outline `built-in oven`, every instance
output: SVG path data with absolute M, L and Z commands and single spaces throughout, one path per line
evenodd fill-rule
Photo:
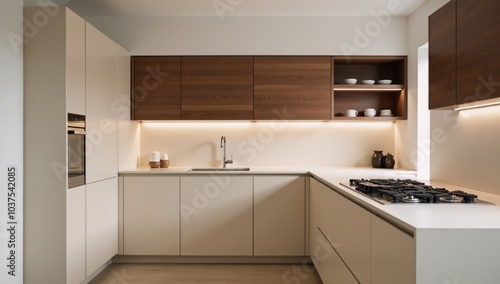
M 85 161 L 86 153 L 85 155 L 86 146 L 85 142 L 86 138 L 86 129 L 85 116 L 83 115 L 68 113 L 67 130 L 67 139 L 68 143 L 67 148 L 67 162 L 68 184 L 68 188 L 76 187 L 85 184 Z

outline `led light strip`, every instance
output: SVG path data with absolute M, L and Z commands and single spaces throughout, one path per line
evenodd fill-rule
M 479 108 L 484 107 L 492 106 L 496 105 L 500 105 L 500 102 L 492 102 L 494 103 L 477 104 L 479 105 L 466 106 L 454 108 L 454 110 L 460 111 L 463 110 Z

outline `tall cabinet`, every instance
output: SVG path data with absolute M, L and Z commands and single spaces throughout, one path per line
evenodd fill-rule
M 116 177 L 118 168 L 117 157 L 117 114 L 111 107 L 118 98 L 117 93 L 117 46 L 114 42 L 101 32 L 91 25 L 87 23 L 86 28 L 86 102 L 87 111 L 86 120 L 87 124 L 86 157 L 86 182 L 91 183 L 110 178 Z
M 24 283 L 80 283 L 103 267 L 117 252 L 118 238 L 117 133 L 117 112 L 112 111 L 117 95 L 117 57 L 118 45 L 109 39 L 67 8 L 58 7 L 58 11 L 43 28 L 38 29 L 35 35 L 27 37 L 24 48 L 24 129 L 25 141 L 24 156 L 26 160 L 24 165 L 24 220 L 25 224 L 24 243 Z M 68 189 L 67 174 L 67 112 L 87 115 L 87 184 Z M 41 7 L 25 7 L 24 19 L 31 20 L 47 12 Z M 27 25 L 25 35 L 33 35 Z

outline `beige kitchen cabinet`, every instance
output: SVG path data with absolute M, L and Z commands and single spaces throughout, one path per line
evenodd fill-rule
M 357 284 L 359 283 L 349 269 L 340 258 L 337 252 L 332 245 L 331 236 L 325 236 L 319 227 L 319 224 L 326 224 L 331 217 L 327 212 L 330 205 L 328 205 L 328 199 L 324 199 L 325 190 L 328 188 L 316 180 L 311 179 L 310 188 L 310 231 L 309 246 L 310 256 L 321 278 L 323 283 L 336 284 Z
M 86 56 L 85 45 L 85 33 L 86 25 L 85 20 L 78 16 L 72 11 L 68 9 L 66 13 L 66 98 L 67 112 L 84 115 L 86 114 L 85 105 L 85 72 L 86 64 L 85 60 Z
M 89 122 L 87 129 L 93 140 L 87 140 L 89 156 L 87 161 L 88 183 L 96 179 L 96 169 L 113 170 L 116 177 L 116 154 L 109 165 L 98 159 L 116 151 L 116 143 L 109 147 L 107 140 L 110 124 L 100 115 L 102 108 L 112 109 L 111 100 L 104 102 L 98 101 L 102 95 L 115 96 L 110 90 L 116 90 L 116 80 L 110 83 L 114 87 L 101 89 L 95 82 L 109 75 L 113 77 L 117 70 L 108 68 L 116 65 L 116 60 L 101 56 L 103 51 L 116 50 L 116 45 L 108 39 L 105 47 L 94 41 L 104 37 L 71 10 L 61 6 L 53 9 L 58 9 L 46 24 L 34 30 L 32 25 L 26 25 L 25 32 L 27 39 L 24 46 L 24 74 L 25 142 L 24 155 L 31 158 L 24 166 L 24 195 L 25 201 L 24 220 L 25 224 L 24 245 L 30 249 L 24 250 L 23 283 L 80 283 L 97 268 L 97 264 L 104 265 L 114 254 L 107 249 L 115 250 L 116 228 L 117 201 L 107 196 L 109 190 L 117 192 L 116 182 L 105 191 L 96 190 L 100 185 L 96 182 L 83 187 L 68 189 L 67 174 L 67 112 L 85 114 Z M 46 15 L 47 7 L 25 7 L 24 16 L 27 20 Z M 104 145 L 108 150 L 95 150 Z
M 67 190 L 66 199 L 66 228 L 67 232 L 66 255 L 66 275 L 67 283 L 81 283 L 86 277 L 86 253 L 85 249 L 86 223 L 86 210 L 85 206 L 86 198 L 86 189 L 84 184 L 83 186 L 75 187 Z
M 372 238 L 371 255 L 371 284 L 402 283 L 411 284 L 416 282 L 416 249 L 415 240 L 413 236 L 390 224 L 377 216 L 372 215 L 371 238 Z
M 181 177 L 181 255 L 204 256 L 252 256 L 253 238 L 253 180 L 252 176 L 222 175 L 206 175 Z
M 261 256 L 298 256 L 305 255 L 305 177 L 301 176 L 254 176 L 254 255 Z
M 311 179 L 311 192 L 317 191 L 311 195 L 316 200 L 321 200 L 319 208 L 314 210 L 321 210 L 321 214 L 326 216 L 314 222 L 327 238 L 337 254 L 349 268 L 353 275 L 361 283 L 369 283 L 370 279 L 370 267 L 371 263 L 370 259 L 371 233 L 371 213 L 316 180 Z M 311 216 L 317 216 L 317 213 L 312 212 Z M 311 207 L 316 206 L 312 202 Z
M 88 277 L 118 253 L 118 189 L 117 178 L 112 178 L 86 185 L 86 277 Z
M 360 284 L 336 252 L 331 245 L 326 239 L 319 229 L 315 229 L 319 232 L 316 239 L 317 245 L 318 247 L 323 246 L 324 248 L 323 254 L 318 256 L 315 261 L 316 268 L 321 277 L 323 283 L 334 284 Z M 329 248 L 326 246 L 330 246 Z
M 173 177 L 159 176 L 157 177 L 124 177 L 124 184 L 123 202 L 124 206 L 124 255 L 179 255 L 180 251 L 180 218 L 179 204 L 180 196 L 180 177 Z
M 118 99 L 117 92 L 117 45 L 109 38 L 87 22 L 86 27 L 86 121 L 87 125 L 86 146 L 86 182 L 90 183 L 118 176 L 117 175 L 118 166 L 117 157 L 117 144 L 118 140 L 117 131 L 117 112 L 112 107 Z

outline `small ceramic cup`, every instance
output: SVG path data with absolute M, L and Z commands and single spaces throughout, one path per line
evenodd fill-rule
M 364 114 L 365 116 L 370 117 L 374 117 L 376 114 L 376 110 L 373 108 L 367 108 L 369 109 L 365 109 Z
M 357 111 L 353 109 L 349 109 L 347 110 L 346 111 L 346 116 L 349 117 L 356 117 L 358 115 L 358 111 Z

